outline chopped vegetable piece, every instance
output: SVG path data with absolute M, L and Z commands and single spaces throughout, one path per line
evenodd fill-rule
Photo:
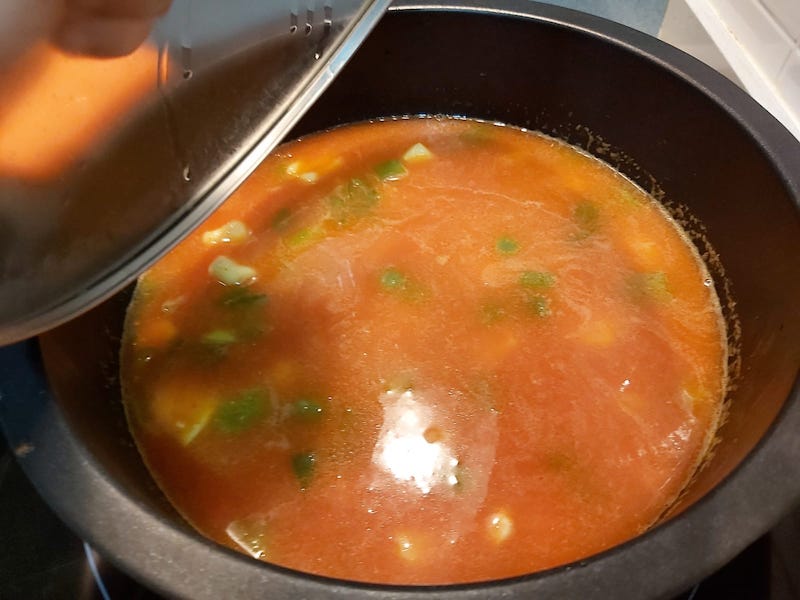
M 305 489 L 313 475 L 315 469 L 316 457 L 313 452 L 306 452 L 293 455 L 291 460 L 293 472 L 300 482 L 303 490 Z
M 292 213 L 288 207 L 281 207 L 275 214 L 272 219 L 271 225 L 273 229 L 280 230 L 284 229 L 288 223 L 291 217 Z
M 514 239 L 508 236 L 503 236 L 497 240 L 496 245 L 496 250 L 502 254 L 509 255 L 518 253 L 520 247 L 518 242 Z
M 488 532 L 490 537 L 497 543 L 505 541 L 513 532 L 513 522 L 512 520 L 505 511 L 500 511 L 490 515 L 488 522 Z
M 268 537 L 268 525 L 266 519 L 262 517 L 249 517 L 231 522 L 226 529 L 226 534 L 241 548 L 248 554 L 254 558 L 259 559 L 264 559 L 267 555 L 268 547 L 267 543 Z
M 551 288 L 555 283 L 555 277 L 551 273 L 536 271 L 525 271 L 520 277 L 519 281 L 522 286 L 529 288 L 534 288 L 538 289 L 543 288 Z
M 400 160 L 393 159 L 382 163 L 376 166 L 374 170 L 377 176 L 384 181 L 395 181 L 405 177 L 408 173 L 407 169 Z
M 267 415 L 269 404 L 269 396 L 267 392 L 261 389 L 253 389 L 241 393 L 235 397 L 220 404 L 214 414 L 214 423 L 216 428 L 226 433 L 236 433 L 247 429 L 254 425 L 258 420 Z
M 229 330 L 218 329 L 220 330 L 214 330 L 204 335 L 202 341 L 207 344 L 218 345 L 227 345 L 237 341 L 237 337 L 235 333 Z
M 672 294 L 670 290 L 666 274 L 662 272 L 656 272 L 652 273 L 637 273 L 631 276 L 628 280 L 631 291 L 636 298 L 649 298 L 661 302 L 665 302 L 672 298 Z
M 218 256 L 210 265 L 208 270 L 209 274 L 225 285 L 234 286 L 248 285 L 254 281 L 256 277 L 256 271 L 251 267 L 237 263 L 233 260 L 225 256 Z
M 212 245 L 232 243 L 240 243 L 249 239 L 252 233 L 242 221 L 233 220 L 216 229 L 204 232 L 202 236 L 202 240 L 205 245 Z
M 306 227 L 301 229 L 293 233 L 286 238 L 286 244 L 293 248 L 301 248 L 315 243 L 321 240 L 325 237 L 325 233 L 321 226 L 315 225 L 316 226 Z
M 215 396 L 200 385 L 182 378 L 171 378 L 160 381 L 155 389 L 149 411 L 155 425 L 161 430 L 173 436 L 184 446 L 189 445 L 207 425 L 217 406 L 217 400 Z
M 507 309 L 502 305 L 494 303 L 486 303 L 481 306 L 480 313 L 481 321 L 485 324 L 490 324 L 495 323 L 503 319 L 507 316 Z
M 238 287 L 234 288 L 226 289 L 222 295 L 220 303 L 224 308 L 234 308 L 258 306 L 266 304 L 269 299 L 267 295 L 263 293 L 257 293 L 246 288 Z
M 308 172 L 300 175 L 298 178 L 307 183 L 312 184 L 317 182 L 319 178 L 318 174 L 315 172 Z
M 582 239 L 596 232 L 599 226 L 599 211 L 595 205 L 587 201 L 579 203 L 573 211 L 573 218 L 580 230 L 579 234 L 576 237 L 576 239 Z
M 434 157 L 433 153 L 424 145 L 421 143 L 416 143 L 407 150 L 402 157 L 402 160 L 408 163 L 421 162 L 429 160 Z
M 292 414 L 297 418 L 308 421 L 317 421 L 323 416 L 324 410 L 321 404 L 313 400 L 304 398 L 297 401 L 292 405 Z
M 525 298 L 525 303 L 529 310 L 539 317 L 548 317 L 551 313 L 549 301 L 546 297 L 539 295 L 530 295 Z
M 384 289 L 393 291 L 398 290 L 405 290 L 408 286 L 408 278 L 402 272 L 395 268 L 388 268 L 381 273 L 380 280 L 381 285 Z
M 360 217 L 368 215 L 379 201 L 379 194 L 372 185 L 362 179 L 353 178 L 348 183 L 338 187 L 330 197 L 330 205 L 332 216 L 339 225 L 345 225 Z

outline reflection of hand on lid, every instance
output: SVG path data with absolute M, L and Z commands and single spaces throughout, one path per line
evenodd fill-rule
M 120 56 L 132 52 L 145 40 L 156 18 L 166 12 L 172 0 L 1 0 L 0 5 L 0 69 L 13 63 L 38 41 L 48 38 L 63 50 L 75 54 L 105 57 Z
M 166 12 L 172 0 L 64 0 L 64 11 L 52 37 L 55 43 L 67 51 L 73 53 L 100 56 L 120 56 L 132 52 L 146 39 L 156 18 Z

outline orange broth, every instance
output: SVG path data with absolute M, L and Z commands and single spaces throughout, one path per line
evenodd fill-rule
M 578 560 L 630 539 L 654 524 L 687 484 L 714 435 L 724 391 L 726 348 L 714 286 L 696 252 L 658 203 L 606 165 L 551 137 L 470 120 L 413 118 L 347 126 L 284 145 L 276 151 L 204 225 L 141 278 L 128 314 L 122 352 L 123 391 L 131 429 L 152 475 L 178 510 L 207 537 L 260 559 L 307 572 L 366 582 L 413 584 L 473 582 L 528 573 Z

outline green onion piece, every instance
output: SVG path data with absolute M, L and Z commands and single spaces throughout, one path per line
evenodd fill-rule
M 234 286 L 246 285 L 252 282 L 256 276 L 256 271 L 251 267 L 237 263 L 234 260 L 222 255 L 215 258 L 210 265 L 208 270 L 209 274 L 225 285 Z
M 237 337 L 235 333 L 229 330 L 220 329 L 218 330 L 214 330 L 206 334 L 202 337 L 202 341 L 207 344 L 214 345 L 227 345 L 237 341 Z
M 220 301 L 220 305 L 226 308 L 242 308 L 263 305 L 267 303 L 269 299 L 267 295 L 263 293 L 256 293 L 247 288 L 238 287 L 234 288 L 226 289 L 222 295 Z
M 408 163 L 420 162 L 428 160 L 434 157 L 433 153 L 424 145 L 421 143 L 416 143 L 408 149 L 402 156 L 402 160 Z
M 338 187 L 332 194 L 329 201 L 332 216 L 339 225 L 345 225 L 360 217 L 368 215 L 379 201 L 379 194 L 372 185 L 362 179 L 353 178 L 346 184 Z
M 405 177 L 408 173 L 407 169 L 400 160 L 393 159 L 384 162 L 376 166 L 374 170 L 377 176 L 384 181 L 395 181 Z
M 293 233 L 286 238 L 286 242 L 290 247 L 297 248 L 309 245 L 321 240 L 326 236 L 320 225 L 303 228 Z
M 214 414 L 214 423 L 217 429 L 226 433 L 237 433 L 248 429 L 267 414 L 270 407 L 269 402 L 269 394 L 263 389 L 254 389 L 245 391 L 219 405 Z
M 597 231 L 599 224 L 599 210 L 594 204 L 585 201 L 578 204 L 573 211 L 573 219 L 581 230 L 577 237 L 578 239 L 582 239 Z
M 518 252 L 520 247 L 518 242 L 514 239 L 508 236 L 503 236 L 497 240 L 496 245 L 496 250 L 502 254 L 509 255 L 514 254 Z
M 271 224 L 272 228 L 276 230 L 283 230 L 287 225 L 292 215 L 290 209 L 287 207 L 281 207 L 275 214 L 272 219 Z
M 489 325 L 495 323 L 503 319 L 507 316 L 507 311 L 505 307 L 501 305 L 493 303 L 486 303 L 481 306 L 480 314 L 482 323 Z
M 395 268 L 391 267 L 382 272 L 380 278 L 380 284 L 384 289 L 392 291 L 403 290 L 407 288 L 408 284 L 408 278 L 402 272 Z
M 525 304 L 531 312 L 537 316 L 543 318 L 549 316 L 551 312 L 549 305 L 549 301 L 546 297 L 539 295 L 528 295 L 525 300 Z
M 519 283 L 526 288 L 536 288 L 534 289 L 549 288 L 555 284 L 555 277 L 551 273 L 536 271 L 524 271 L 520 277 Z
M 295 475 L 300 482 L 304 490 L 307 486 L 314 473 L 316 462 L 316 455 L 312 452 L 306 452 L 293 455 L 291 461 L 293 471 Z
M 635 298 L 649 298 L 661 302 L 668 301 L 673 296 L 670 290 L 666 274 L 662 272 L 655 272 L 651 273 L 637 273 L 630 276 L 628 280 L 629 286 Z
M 317 421 L 323 416 L 324 410 L 322 405 L 313 400 L 304 398 L 293 403 L 291 411 L 293 416 L 306 421 Z

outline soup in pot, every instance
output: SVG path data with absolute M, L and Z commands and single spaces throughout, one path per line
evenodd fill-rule
M 550 137 L 494 124 L 450 118 L 409 118 L 345 126 L 281 146 L 204 225 L 141 277 L 128 313 L 122 351 L 123 394 L 131 430 L 152 475 L 179 512 L 203 535 L 262 560 L 306 572 L 358 581 L 401 584 L 445 584 L 488 580 L 528 573 L 582 559 L 641 534 L 662 516 L 691 478 L 714 436 L 724 393 L 726 353 L 724 327 L 713 285 L 697 252 L 659 203 L 604 163 Z

